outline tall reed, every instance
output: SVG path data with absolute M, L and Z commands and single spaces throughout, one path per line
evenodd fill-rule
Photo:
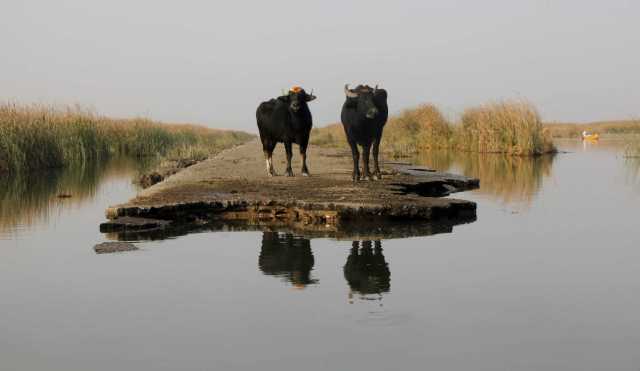
M 383 151 L 389 153 L 400 155 L 411 153 L 424 149 L 432 149 L 447 148 L 451 145 L 452 133 L 452 129 L 450 124 L 443 115 L 434 105 L 429 104 L 425 104 L 413 109 L 407 109 L 403 111 L 398 115 L 390 118 L 384 133 L 384 138 L 381 145 Z
M 538 155 L 555 151 L 550 133 L 543 128 L 539 115 L 533 106 L 525 102 L 512 101 L 508 102 L 493 103 L 475 107 L 465 110 L 461 118 L 461 126 L 457 128 L 455 137 L 456 147 L 468 151 L 486 153 L 505 153 L 513 155 Z
M 144 118 L 124 119 L 112 119 L 101 116 L 77 106 L 61 108 L 41 105 L 22 105 L 11 103 L 0 104 L 0 173 L 61 167 L 119 154 L 139 157 L 157 155 L 165 155 L 173 150 L 200 148 L 202 152 L 212 153 L 245 141 L 252 137 L 250 134 L 234 131 L 216 130 L 194 125 L 182 125 L 158 123 Z

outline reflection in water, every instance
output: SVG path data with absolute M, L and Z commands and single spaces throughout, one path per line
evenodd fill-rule
M 625 160 L 625 167 L 626 171 L 627 183 L 633 186 L 640 186 L 640 157 L 626 157 Z
M 530 203 L 540 191 L 544 178 L 548 177 L 551 173 L 554 156 L 550 155 L 535 157 L 507 156 L 498 154 L 454 153 L 450 151 L 428 151 L 419 155 L 415 161 L 419 164 L 441 171 L 461 172 L 466 176 L 480 178 L 480 188 L 476 191 L 490 196 L 505 203 L 518 202 Z
M 52 215 L 59 213 L 62 209 L 76 207 L 94 197 L 100 184 L 109 179 L 128 175 L 133 176 L 135 172 L 143 170 L 147 164 L 136 159 L 122 158 L 117 158 L 108 161 L 88 163 L 82 166 L 77 166 L 64 169 L 57 169 L 28 174 L 20 174 L 0 177 L 0 233 L 14 230 L 18 225 L 31 225 L 41 222 L 47 222 Z M 59 195 L 66 195 L 71 197 L 60 198 Z
M 376 240 L 372 249 L 372 241 L 362 241 L 361 245 L 359 241 L 353 241 L 351 250 L 343 269 L 345 278 L 350 288 L 349 298 L 352 303 L 353 293 L 360 294 L 360 299 L 372 299 L 381 298 L 382 294 L 390 291 L 390 270 L 383 254 L 381 241 Z
M 289 282 L 296 288 L 304 288 L 308 285 L 317 283 L 317 280 L 311 278 L 311 271 L 314 265 L 314 258 L 311 249 L 310 239 L 296 236 L 290 233 L 268 232 L 264 232 L 262 242 L 261 251 L 259 257 L 259 268 L 264 274 L 282 277 L 285 282 Z
M 315 262 L 311 247 L 310 239 L 288 233 L 267 231 L 263 233 L 261 249 L 258 264 L 260 269 L 264 274 L 280 277 L 286 282 L 291 283 L 294 287 L 304 289 L 307 285 L 319 283 L 310 276 Z M 347 260 L 343 268 L 344 276 L 350 288 L 349 298 L 352 299 L 354 294 L 359 294 L 361 299 L 368 300 L 381 298 L 382 294 L 390 291 L 390 270 L 383 254 L 381 240 L 374 241 L 366 240 L 364 241 L 353 241 Z

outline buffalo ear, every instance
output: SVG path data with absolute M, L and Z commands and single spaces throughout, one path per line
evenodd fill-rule
M 383 99 L 386 100 L 387 98 L 387 91 L 384 89 L 376 89 L 374 93 L 374 96 L 379 99 Z
M 306 101 L 309 102 L 315 100 L 317 97 L 311 94 L 307 95 L 306 96 Z

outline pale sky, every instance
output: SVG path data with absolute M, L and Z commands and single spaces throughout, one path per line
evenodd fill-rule
M 258 104 L 297 83 L 319 96 L 311 105 L 315 127 L 338 121 L 344 83 L 377 83 L 388 90 L 390 109 L 392 113 L 427 101 L 435 104 L 453 119 L 467 106 L 505 98 L 527 99 L 536 105 L 546 121 L 579 121 L 640 118 L 640 1 L 633 0 L 469 0 L 431 1 L 425 0 L 371 1 L 272 1 L 46 0 L 3 0 L 0 16 L 0 99 L 27 103 L 82 104 L 110 116 L 125 117 L 139 115 L 170 122 L 194 122 L 211 126 L 256 131 L 255 110 Z

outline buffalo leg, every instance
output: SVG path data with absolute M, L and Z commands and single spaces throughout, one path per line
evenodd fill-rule
M 303 176 L 310 176 L 306 161 L 306 156 L 307 144 L 303 144 L 305 145 L 300 145 L 300 152 L 302 160 L 302 169 L 301 171 Z
M 363 172 L 364 174 L 363 179 L 366 180 L 370 180 L 370 172 L 369 161 L 371 148 L 371 144 L 369 143 L 364 145 L 363 150 L 362 156 L 363 158 Z
M 287 163 L 286 174 L 288 176 L 292 178 L 293 174 L 291 163 L 292 157 L 292 143 L 290 142 L 285 142 L 284 144 L 285 146 Z
M 263 149 L 265 157 L 266 165 L 268 176 L 277 176 L 273 166 L 273 162 L 272 157 L 275 146 L 275 144 L 270 143 L 266 143 L 268 144 L 263 145 Z
M 375 240 L 374 243 L 374 247 L 376 254 L 380 255 L 381 253 L 382 255 L 382 245 L 380 240 Z
M 373 155 L 374 168 L 373 179 L 376 180 L 382 179 L 381 172 L 379 166 L 379 152 L 380 138 L 378 138 L 374 141 L 373 146 L 373 151 L 372 155 Z
M 359 162 L 359 153 L 356 142 L 354 141 L 349 141 L 349 144 L 351 148 L 353 161 L 353 170 L 352 177 L 354 182 L 358 181 L 360 177 Z

